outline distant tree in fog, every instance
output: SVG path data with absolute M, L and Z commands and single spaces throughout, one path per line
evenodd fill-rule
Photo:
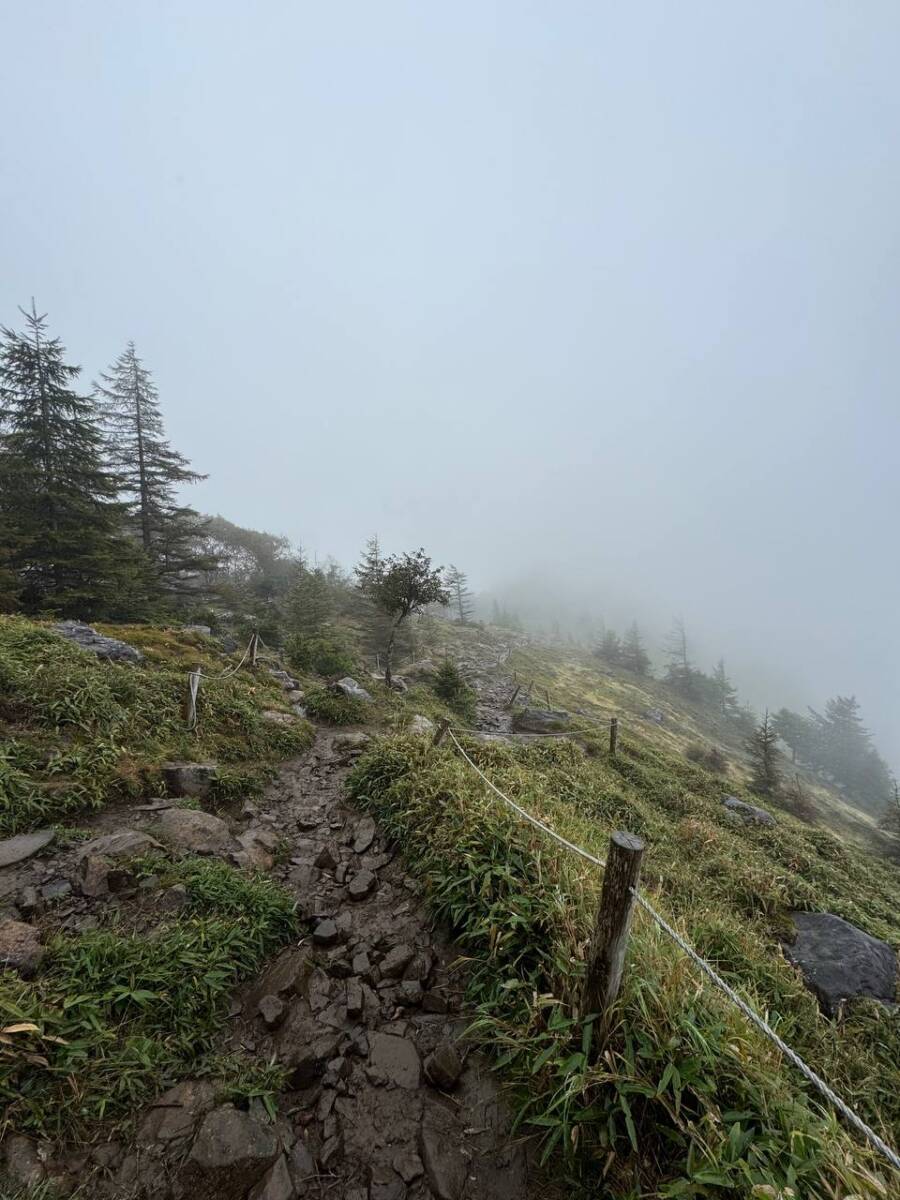
M 767 709 L 764 716 L 748 740 L 746 747 L 751 759 L 752 770 L 751 785 L 752 790 L 761 796 L 772 797 L 779 791 L 781 781 L 780 764 L 781 756 L 777 747 L 778 738 Z

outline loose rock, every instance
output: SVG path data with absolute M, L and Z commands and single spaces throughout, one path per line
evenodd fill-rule
M 268 994 L 260 999 L 257 1007 L 259 1013 L 265 1024 L 270 1030 L 275 1029 L 283 1023 L 286 1013 L 286 1006 L 283 1000 L 277 995 Z
M 348 889 L 348 894 L 352 900 L 359 901 L 364 899 L 369 896 L 376 886 L 377 882 L 377 878 L 373 872 L 366 870 L 362 870 L 356 874 L 349 884 Z
M 18 972 L 21 977 L 26 979 L 32 977 L 44 956 L 45 951 L 41 943 L 39 931 L 31 925 L 12 919 L 0 920 L 0 968 L 10 968 Z
M 96 838 L 84 844 L 79 855 L 81 859 L 91 856 L 108 859 L 113 861 L 143 855 L 163 848 L 159 842 L 147 834 L 131 828 L 122 828 L 110 833 Z
M 185 1182 L 194 1194 L 219 1200 L 243 1200 L 247 1191 L 275 1162 L 278 1152 L 277 1141 L 272 1127 L 257 1120 L 250 1114 L 239 1110 L 230 1105 L 222 1105 L 205 1117 L 190 1152 L 185 1168 Z
M 376 836 L 377 828 L 375 821 L 370 817 L 363 817 L 359 822 L 356 828 L 352 849 L 356 854 L 364 854 L 371 846 Z
M 186 809 L 171 809 L 161 814 L 159 820 L 159 835 L 165 843 L 176 850 L 192 853 L 225 856 L 235 849 L 235 842 L 226 823 L 214 815 L 201 811 Z
M 438 1200 L 460 1200 L 466 1183 L 467 1167 L 466 1160 L 460 1151 L 450 1144 L 441 1132 L 423 1124 L 420 1130 L 419 1147 L 421 1158 L 430 1188 Z
M 425 1060 L 425 1076 L 429 1083 L 440 1090 L 449 1091 L 455 1087 L 463 1070 L 463 1061 L 453 1041 L 444 1040 Z
M 415 1044 L 409 1039 L 379 1032 L 374 1032 L 369 1034 L 369 1065 L 373 1073 L 391 1085 L 406 1089 L 414 1089 L 419 1086 L 421 1078 L 421 1064 Z
M 295 1191 L 285 1156 L 281 1155 L 259 1183 L 249 1193 L 248 1200 L 292 1200 L 295 1195 Z
M 513 717 L 512 726 L 514 731 L 544 734 L 565 730 L 570 724 L 570 714 L 564 710 L 528 708 Z
M 331 687 L 334 692 L 366 702 L 372 702 L 372 695 L 367 691 L 355 680 L 351 677 L 347 676 L 334 683 Z
M 748 825 L 753 824 L 768 826 L 774 826 L 776 821 L 773 815 L 766 810 L 747 803 L 734 796 L 727 795 L 722 798 L 722 803 L 725 808 Z
M 49 828 L 0 840 L 0 869 L 26 860 L 51 843 L 56 835 L 54 829 Z
M 217 768 L 215 764 L 204 763 L 171 762 L 162 764 L 162 772 L 170 797 L 192 797 L 205 800 L 211 793 L 217 776 Z
M 138 1128 L 137 1139 L 139 1144 L 179 1142 L 191 1137 L 202 1118 L 213 1109 L 215 1101 L 215 1088 L 210 1082 L 202 1080 L 190 1080 L 180 1083 L 163 1094 L 152 1105 Z

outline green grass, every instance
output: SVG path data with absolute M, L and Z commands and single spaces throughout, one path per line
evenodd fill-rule
M 371 707 L 367 702 L 356 697 L 336 693 L 324 688 L 314 688 L 305 692 L 303 703 L 309 715 L 325 723 L 337 725 L 350 725 L 363 723 L 373 715 Z
M 270 1073 L 241 1064 L 203 1063 L 225 1015 L 233 986 L 257 970 L 268 956 L 298 934 L 293 904 L 287 893 L 262 876 L 248 876 L 220 862 L 190 859 L 175 863 L 154 857 L 135 864 L 143 874 L 160 874 L 163 883 L 182 882 L 188 888 L 189 905 L 181 914 L 161 923 L 149 936 L 122 933 L 112 928 L 53 938 L 36 979 L 26 983 L 10 972 L 0 973 L 0 1016 L 5 1031 L 0 1044 L 0 1099 L 4 1108 L 4 1127 L 48 1136 L 87 1137 L 99 1120 L 122 1120 L 159 1090 L 192 1071 L 220 1071 L 233 1094 L 268 1096 L 277 1084 Z
M 452 928 L 470 959 L 469 998 L 477 1013 L 472 1032 L 493 1049 L 518 1094 L 521 1126 L 541 1135 L 546 1153 L 563 1152 L 574 1175 L 617 1196 L 789 1196 L 888 1195 L 877 1183 L 878 1160 L 840 1128 L 820 1098 L 726 999 L 700 979 L 682 952 L 639 913 L 614 1031 L 599 1062 L 592 1057 L 593 1021 L 579 1009 L 584 957 L 599 894 L 599 873 L 502 809 L 452 749 L 435 750 L 414 738 L 382 742 L 362 758 L 351 776 L 351 796 L 376 814 L 425 885 L 436 916 Z M 833 1086 L 891 1141 L 900 1126 L 900 1010 L 891 1013 L 870 1001 L 853 1004 L 840 1026 L 825 1019 L 778 947 L 791 908 L 829 909 L 898 946 L 898 870 L 846 847 L 834 836 L 781 815 L 775 828 L 733 826 L 721 805 L 722 783 L 680 756 L 625 739 L 614 762 L 598 749 L 593 758 L 568 741 L 523 746 L 471 743 L 470 753 L 499 788 L 572 840 L 604 857 L 609 831 L 627 828 L 646 838 L 644 885 L 655 903 Z
M 214 657 L 208 641 L 195 635 L 138 626 L 110 627 L 111 632 L 143 650 L 147 661 L 138 667 L 103 662 L 40 625 L 13 617 L 0 619 L 0 834 L 15 833 L 58 820 L 80 810 L 95 809 L 120 796 L 162 793 L 159 763 L 172 758 L 243 765 L 247 778 L 258 768 L 263 778 L 270 763 L 299 753 L 311 744 L 312 730 L 304 721 L 285 727 L 263 719 L 265 707 L 285 707 L 281 690 L 264 670 L 243 670 L 225 680 L 211 677 L 223 669 L 223 659 Z M 187 685 L 187 668 L 200 665 L 210 676 L 200 687 L 197 730 L 187 731 L 183 708 Z

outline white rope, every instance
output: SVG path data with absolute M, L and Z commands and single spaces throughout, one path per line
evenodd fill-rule
M 200 686 L 201 678 L 220 680 L 224 679 L 237 672 L 244 665 L 250 652 L 253 640 L 252 636 L 239 663 L 216 675 L 210 676 L 204 676 L 201 667 L 189 672 L 188 722 L 187 729 L 192 732 L 197 726 L 197 702 Z
M 766 1020 L 735 992 L 730 986 L 651 905 L 638 891 L 632 888 L 636 901 L 656 923 L 740 1010 L 820 1092 L 870 1144 L 882 1154 L 894 1168 L 900 1171 L 900 1156 L 835 1093 L 829 1086 L 775 1031 Z M 605 862 L 577 845 L 568 841 L 509 798 L 487 777 L 468 755 L 456 737 L 452 729 L 448 727 L 450 737 L 462 756 L 491 790 L 512 809 L 530 823 L 551 837 L 556 842 L 596 865 L 605 867 Z

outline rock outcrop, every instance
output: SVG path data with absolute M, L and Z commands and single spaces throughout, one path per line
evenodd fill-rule
M 570 727 L 571 721 L 570 714 L 564 710 L 541 709 L 529 707 L 514 716 L 512 724 L 513 731 L 545 734 L 563 731 Z
M 139 650 L 124 642 L 100 634 L 89 625 L 71 620 L 66 620 L 56 624 L 53 629 L 64 638 L 73 642 L 83 649 L 101 658 L 116 662 L 139 663 L 143 661 L 143 656 Z
M 766 810 L 755 806 L 731 795 L 727 795 L 722 798 L 722 804 L 725 809 L 746 824 L 751 825 L 775 826 L 776 821 L 773 815 Z
M 785 947 L 785 955 L 802 973 L 805 983 L 816 996 L 823 1011 L 827 1016 L 837 1016 L 844 1002 L 854 997 L 868 996 L 887 1004 L 895 1002 L 897 982 L 897 954 L 890 945 L 866 933 L 840 917 L 829 913 L 797 912 L 791 914 L 798 934 L 793 942 Z

